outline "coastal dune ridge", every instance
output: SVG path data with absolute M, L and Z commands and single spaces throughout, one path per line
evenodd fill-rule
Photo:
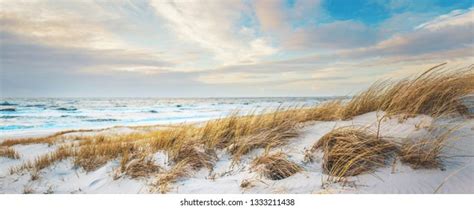
M 45 136 L 37 137 L 4 138 L 0 140 L 0 193 L 338 193 L 474 193 L 474 101 L 474 65 L 452 69 L 441 63 L 419 74 L 397 80 L 387 79 L 376 82 L 367 89 L 348 99 L 344 98 L 325 101 L 313 106 L 301 105 L 275 107 L 250 111 L 234 110 L 226 116 L 211 120 L 163 125 L 122 126 L 98 129 L 68 130 Z M 60 111 L 74 111 L 72 108 Z

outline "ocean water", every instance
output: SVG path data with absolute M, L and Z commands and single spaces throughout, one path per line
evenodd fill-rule
M 164 124 L 202 121 L 222 117 L 227 115 L 238 109 L 242 115 L 251 111 L 270 111 L 278 107 L 301 106 L 311 106 L 327 100 L 334 99 L 330 97 L 307 97 L 303 98 L 204 98 L 174 99 L 140 98 L 30 98 L 0 98 L 0 135 L 4 137 L 12 136 L 27 135 L 73 129 L 103 128 L 121 125 L 141 125 Z

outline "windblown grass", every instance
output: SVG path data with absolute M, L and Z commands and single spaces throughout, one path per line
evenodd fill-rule
M 285 144 L 289 138 L 297 136 L 298 132 L 297 127 L 300 121 L 304 120 L 305 115 L 294 113 L 295 109 L 288 109 L 282 110 L 280 109 L 275 112 L 262 114 L 253 114 L 242 116 L 235 114 L 228 117 L 206 123 L 201 130 L 199 139 L 208 147 L 226 148 L 236 161 L 240 159 L 241 156 L 246 154 L 250 151 L 257 148 L 269 148 L 279 146 Z
M 52 153 L 41 157 L 34 161 L 25 163 L 20 170 L 40 170 L 60 160 L 71 157 L 75 165 L 87 171 L 92 171 L 115 159 L 122 157 L 121 161 L 122 167 L 133 161 L 160 150 L 166 152 L 172 164 L 180 165 L 184 162 L 194 169 L 205 167 L 211 170 L 217 158 L 215 154 L 216 149 L 223 149 L 228 151 L 234 158 L 236 162 L 245 154 L 254 149 L 261 148 L 270 148 L 285 144 L 288 138 L 297 136 L 297 125 L 304 115 L 292 113 L 293 109 L 285 109 L 277 112 L 260 114 L 252 114 L 240 116 L 236 114 L 229 117 L 207 122 L 207 124 L 194 126 L 186 124 L 166 129 L 147 132 L 139 134 L 135 133 L 118 136 L 110 135 L 78 136 L 75 141 L 67 147 L 63 147 Z M 10 140 L 9 144 L 22 144 L 21 139 L 14 142 Z M 43 143 L 48 140 L 42 138 L 37 141 Z M 26 140 L 27 145 L 32 141 Z
M 343 103 L 340 99 L 339 99 L 332 101 L 324 102 L 314 107 L 308 109 L 304 111 L 305 117 L 304 121 L 300 121 L 302 122 L 309 121 L 331 121 L 338 120 L 342 118 L 342 114 L 345 107 Z
M 87 171 L 92 171 L 105 164 L 109 161 L 117 158 L 125 153 L 129 153 L 138 152 L 134 146 L 130 143 L 126 143 L 121 141 L 113 142 L 105 142 L 100 143 L 96 143 L 87 145 L 83 145 L 78 148 L 74 149 L 76 152 L 74 156 L 74 164 L 82 168 Z
M 273 154 L 267 153 L 258 157 L 253 160 L 251 168 L 258 171 L 261 174 L 267 178 L 274 180 L 279 180 L 284 179 L 294 174 L 303 170 L 301 166 L 287 159 L 287 155 L 282 152 L 278 152 Z
M 92 130 L 64 131 L 47 137 L 4 140 L 0 146 L 5 147 L 22 144 L 46 143 L 51 145 L 66 144 L 55 151 L 13 169 L 13 171 L 26 170 L 36 172 L 66 158 L 71 158 L 75 165 L 87 171 L 92 171 L 112 160 L 121 159 L 121 172 L 134 178 L 157 175 L 157 186 L 159 191 L 167 192 L 170 184 L 200 168 L 212 169 L 217 160 L 216 151 L 221 150 L 228 152 L 236 164 L 243 156 L 256 149 L 270 150 L 276 147 L 284 145 L 292 138 L 297 137 L 302 123 L 310 121 L 330 121 L 350 118 L 365 113 L 380 110 L 385 111 L 387 115 L 407 115 L 426 114 L 434 117 L 452 113 L 467 114 L 467 108 L 459 99 L 474 93 L 474 73 L 473 66 L 463 69 L 452 70 L 446 69 L 441 65 L 428 70 L 419 76 L 397 81 L 388 80 L 377 82 L 368 89 L 346 102 L 340 100 L 330 101 L 311 107 L 279 108 L 273 111 L 251 112 L 247 114 L 233 113 L 226 117 L 199 124 L 180 124 L 163 129 L 155 130 L 141 128 L 139 133 L 125 134 L 119 136 L 111 135 L 75 136 L 74 140 L 64 141 L 65 133 L 84 132 Z M 335 129 L 324 136 L 309 152 L 320 149 L 324 152 L 323 165 L 324 171 L 330 175 L 338 177 L 352 176 L 369 172 L 385 164 L 392 154 L 399 151 L 402 162 L 410 164 L 417 168 L 429 168 L 439 166 L 439 157 L 444 140 L 430 141 L 424 140 L 402 144 L 401 148 L 375 134 L 354 127 Z M 254 166 L 263 168 L 263 175 L 271 179 L 285 178 L 301 170 L 300 166 L 288 160 L 283 153 L 262 155 L 253 162 Z M 150 155 L 159 151 L 167 153 L 172 169 L 164 171 L 150 159 Z M 11 149 L 1 149 L 0 155 L 16 157 Z
M 450 129 L 437 136 L 433 136 L 433 134 L 429 134 L 424 137 L 420 139 L 407 140 L 402 144 L 400 152 L 400 162 L 410 165 L 414 169 L 425 169 L 442 168 L 443 164 L 442 164 L 444 156 L 442 154 L 443 149 L 447 146 L 447 142 L 453 129 Z
M 19 159 L 20 157 L 20 155 L 12 148 L 4 146 L 0 147 L 0 157 L 6 157 L 12 159 Z
M 336 177 L 354 176 L 364 173 L 373 172 L 376 168 L 381 167 L 387 164 L 390 157 L 392 157 L 399 148 L 395 144 L 380 138 L 377 138 L 376 134 L 369 132 L 368 130 L 356 127 L 344 127 L 335 129 L 325 135 L 313 146 L 313 150 L 321 149 L 323 153 L 323 169 L 326 174 Z
M 372 133 L 366 128 L 350 126 L 335 129 L 325 135 L 315 143 L 305 156 L 308 162 L 312 162 L 312 154 L 317 150 L 323 151 L 323 162 L 322 166 L 324 172 L 337 180 L 342 177 L 353 176 L 366 173 L 370 173 L 374 171 L 378 168 L 387 165 L 390 159 L 396 156 L 402 163 L 407 164 L 414 169 L 427 169 L 442 168 L 442 163 L 444 158 L 443 151 L 447 145 L 447 141 L 451 138 L 451 134 L 457 127 L 437 130 L 432 130 L 421 138 L 410 139 L 406 139 L 400 143 L 395 143 L 379 137 L 376 133 Z M 440 133 L 435 134 L 436 131 Z
M 364 113 L 381 110 L 391 115 L 403 114 L 411 116 L 418 114 L 424 114 L 436 117 L 443 115 L 455 113 L 464 114 L 468 114 L 468 108 L 460 101 L 463 97 L 474 93 L 474 66 L 470 66 L 462 69 L 445 69 L 443 63 L 430 69 L 418 76 L 412 77 L 397 81 L 386 80 L 377 82 L 370 87 L 365 91 L 356 96 L 347 104 L 342 112 L 342 118 L 347 119 Z

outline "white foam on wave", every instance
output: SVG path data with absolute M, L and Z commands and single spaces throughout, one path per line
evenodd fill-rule
M 177 99 L 135 98 L 114 98 L 110 99 L 102 98 L 36 98 L 32 99 L 4 99 L 4 102 L 15 105 L 16 111 L 0 113 L 0 138 L 7 138 L 50 133 L 63 130 L 74 129 L 85 129 L 104 128 L 123 125 L 146 125 L 204 121 L 225 116 L 238 109 L 243 114 L 253 111 L 271 110 L 280 107 L 312 105 L 331 98 L 211 98 Z

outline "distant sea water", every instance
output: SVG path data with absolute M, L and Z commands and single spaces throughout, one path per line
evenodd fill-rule
M 203 121 L 225 116 L 238 109 L 243 114 L 253 111 L 271 110 L 279 107 L 300 106 L 312 106 L 327 100 L 336 99 L 332 97 L 307 97 L 275 98 L 194 98 L 178 99 L 148 98 L 0 98 L 0 138 L 12 136 L 31 135 L 38 133 L 47 133 L 64 130 L 77 129 L 103 128 L 121 125 L 145 125 Z

